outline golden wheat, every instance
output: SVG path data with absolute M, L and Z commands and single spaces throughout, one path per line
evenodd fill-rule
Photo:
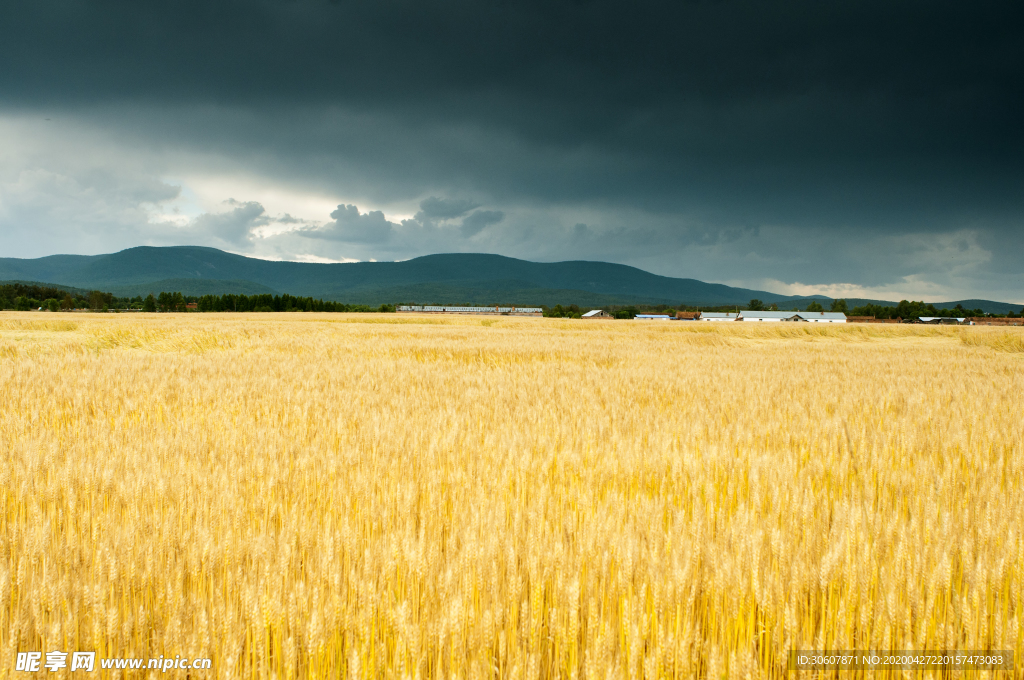
M 17 651 L 94 650 L 101 656 L 209 656 L 215 667 L 199 677 L 624 678 L 783 678 L 789 649 L 1009 649 L 1024 652 L 1024 358 L 1021 334 L 1003 329 L 614 322 L 330 315 L 226 315 L 76 316 L 0 314 L 0 449 L 7 455 L 0 479 L 0 674 L 11 675 Z

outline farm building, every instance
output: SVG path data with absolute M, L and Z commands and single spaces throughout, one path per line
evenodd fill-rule
M 740 321 L 759 322 L 801 321 L 797 312 L 789 311 L 785 312 L 781 311 L 742 311 L 736 320 Z
M 953 325 L 970 324 L 967 318 L 961 317 L 919 317 L 918 323 L 937 325 Z
M 663 320 L 667 321 L 673 318 L 668 315 L 648 314 L 637 314 L 634 318 L 637 320 Z
M 607 312 L 603 310 L 597 309 L 599 310 L 592 310 L 585 313 L 580 318 L 587 319 L 610 319 L 614 317 Z
M 701 312 L 696 312 L 680 311 L 676 313 L 676 320 L 699 320 L 701 317 Z
M 403 313 L 453 314 L 474 315 L 500 315 L 523 316 L 542 316 L 542 308 L 518 307 L 502 307 L 498 306 L 488 307 L 437 306 L 422 306 L 404 305 L 396 307 L 396 312 Z
M 899 318 L 892 319 L 884 318 L 877 318 L 873 316 L 847 316 L 847 323 L 901 323 L 903 319 Z
M 805 312 L 797 312 L 798 321 L 825 323 L 847 323 L 847 318 L 845 314 L 840 312 Z
M 742 311 L 737 314 L 729 313 L 701 313 L 701 320 L 714 321 L 724 321 L 729 320 L 753 322 L 804 322 L 827 323 L 846 323 L 847 317 L 842 313 L 820 312 L 776 311 Z
M 972 325 L 1003 326 L 1024 326 L 1024 317 L 1020 318 L 999 318 L 977 317 L 968 318 Z

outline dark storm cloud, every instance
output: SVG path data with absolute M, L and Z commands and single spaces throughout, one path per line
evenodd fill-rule
M 530 234 L 566 249 L 537 251 L 549 258 L 572 256 L 579 247 L 592 257 L 622 259 L 647 248 L 674 257 L 692 246 L 727 251 L 746 264 L 727 275 L 767 276 L 784 268 L 809 279 L 883 280 L 888 272 L 835 254 L 875 248 L 902 234 L 973 234 L 970 247 L 993 253 L 985 268 L 1003 274 L 1019 269 L 1003 244 L 1020 237 L 1024 203 L 1024 32 L 1024 6 L 1013 2 L 760 0 L 620 3 L 602 0 L 388 1 L 267 0 L 136 2 L 124 0 L 43 0 L 0 5 L 0 107 L 8 111 L 68 111 L 97 125 L 108 125 L 130 143 L 222 156 L 281 182 L 331 191 L 342 185 L 377 203 L 425 201 L 408 226 L 345 203 L 322 230 L 307 225 L 296 232 L 323 241 L 397 247 L 397 235 L 458 232 L 464 237 L 507 236 L 506 244 Z M 522 205 L 535 212 L 571 206 L 627 218 L 599 225 L 588 215 L 566 216 L 566 235 L 515 212 Z M 583 233 L 570 230 L 581 219 L 590 225 Z
M 712 171 L 739 158 L 771 161 L 828 157 L 839 152 L 845 161 L 874 161 L 882 149 L 890 162 L 905 154 L 1009 161 L 1022 136 L 1013 123 L 1023 112 L 1021 30 L 1024 11 L 1013 2 L 755 1 L 632 3 L 541 0 L 534 2 L 328 2 L 321 0 L 267 0 L 139 3 L 125 0 L 43 0 L 31 3 L 5 3 L 0 12 L 0 98 L 9 103 L 100 102 L 129 99 L 178 104 L 184 101 L 223 105 L 338 104 L 434 121 L 474 123 L 490 128 L 511 130 L 542 145 L 597 144 L 633 157 L 691 155 L 708 158 Z
M 462 217 L 479 205 L 475 203 L 464 199 L 445 199 L 432 196 L 422 201 L 420 205 L 421 210 L 416 215 L 416 220 L 447 220 Z
M 432 196 L 420 202 L 420 209 L 412 219 L 403 221 L 403 226 L 410 228 L 433 229 L 446 226 L 453 221 L 462 218 L 459 224 L 459 231 L 463 238 L 471 238 L 487 227 L 501 222 L 505 216 L 502 211 L 490 210 L 475 210 L 480 204 L 466 199 L 440 198 Z
M 461 228 L 461 232 L 465 238 L 471 237 L 477 234 L 488 226 L 499 223 L 504 219 L 504 213 L 501 211 L 478 210 L 465 217 L 462 221 Z

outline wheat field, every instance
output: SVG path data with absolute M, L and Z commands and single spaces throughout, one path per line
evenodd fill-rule
M 192 678 L 810 678 L 785 671 L 790 649 L 1015 649 L 1018 670 L 999 676 L 1024 678 L 1024 334 L 1011 329 L 721 324 L 377 315 L 81 315 L 0 313 L 0 530 L 0 677 L 16 677 L 14 657 L 23 650 L 94 650 L 101 656 L 210 656 L 214 667 Z

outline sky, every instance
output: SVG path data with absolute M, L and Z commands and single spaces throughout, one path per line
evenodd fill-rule
M 203 245 L 261 258 L 303 261 L 401 260 L 439 252 L 487 252 L 535 261 L 600 260 L 632 265 L 657 273 L 785 293 L 934 301 L 979 298 L 1024 303 L 1024 6 L 1017 2 L 861 0 L 683 0 L 627 3 L 598 0 L 201 0 L 35 0 L 0 4 L 0 256 L 28 258 L 60 253 L 99 254 L 140 245 Z

